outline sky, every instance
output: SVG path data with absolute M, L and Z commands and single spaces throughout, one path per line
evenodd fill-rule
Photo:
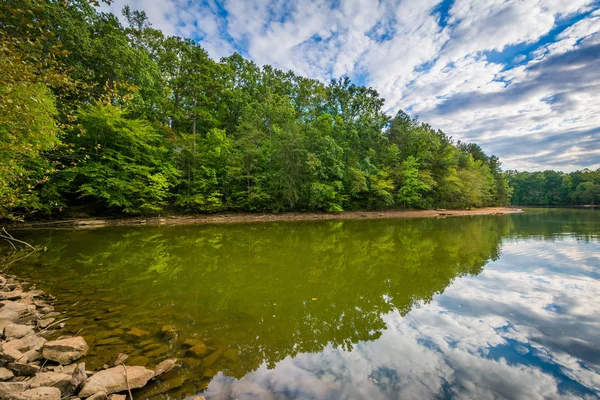
M 569 171 L 585 168 L 600 169 L 600 0 L 198 0 L 115 0 L 109 9 L 118 15 L 125 4 L 146 12 L 154 27 L 166 33 L 196 39 L 215 60 L 237 52 L 261 65 L 267 64 L 326 82 L 333 78 L 349 76 L 354 83 L 374 87 L 386 101 L 386 112 L 392 116 L 401 109 L 459 140 L 478 143 L 486 153 L 500 156 L 504 169 L 535 170 L 554 169 Z

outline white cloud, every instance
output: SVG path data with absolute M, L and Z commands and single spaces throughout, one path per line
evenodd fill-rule
M 392 112 L 409 109 L 434 126 L 459 139 L 479 142 L 486 151 L 495 153 L 505 160 L 505 167 L 539 169 L 550 167 L 568 170 L 585 167 L 600 168 L 599 132 L 600 122 L 600 76 L 592 74 L 590 62 L 578 70 L 576 61 L 571 61 L 574 69 L 569 76 L 566 63 L 562 68 L 560 77 L 552 81 L 537 64 L 543 65 L 546 59 L 600 44 L 600 13 L 594 0 L 455 0 L 447 14 L 447 24 L 440 25 L 439 0 L 410 1 L 406 0 L 343 0 L 337 3 L 326 0 L 287 2 L 276 0 L 251 1 L 225 0 L 221 6 L 212 1 L 199 3 L 182 0 L 117 0 L 111 8 L 118 11 L 124 4 L 145 10 L 156 27 L 168 33 L 197 37 L 214 58 L 230 54 L 236 47 L 260 65 L 268 64 L 325 81 L 343 75 L 362 78 L 387 100 L 386 107 Z M 541 44 L 537 49 L 527 49 L 558 26 L 566 26 L 553 42 Z M 506 55 L 506 59 L 489 57 L 516 45 L 522 46 L 524 52 Z M 589 13 L 586 17 L 570 25 L 564 21 L 584 12 Z M 514 145 L 516 140 L 531 143 L 532 149 Z M 545 151 L 556 159 L 534 156 Z M 477 97 L 479 103 L 465 102 L 465 97 Z M 582 72 L 586 73 L 587 83 L 576 79 Z M 566 148 L 559 154 L 555 151 L 557 147 Z M 515 88 L 520 88 L 525 92 L 517 94 Z

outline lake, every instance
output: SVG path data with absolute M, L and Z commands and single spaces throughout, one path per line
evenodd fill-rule
M 122 351 L 130 356 L 127 364 L 153 366 L 167 357 L 177 357 L 182 365 L 156 384 L 134 392 L 135 398 L 182 398 L 202 392 L 208 399 L 387 399 L 472 398 L 477 399 L 600 398 L 600 210 L 531 209 L 522 214 L 433 219 L 397 219 L 255 223 L 251 224 L 103 228 L 80 230 L 33 230 L 12 232 L 37 247 L 48 249 L 12 265 L 8 272 L 35 283 L 37 287 L 57 297 L 56 309 L 66 311 L 67 325 L 61 334 L 80 332 L 92 349 L 84 360 L 88 369 L 99 369 Z

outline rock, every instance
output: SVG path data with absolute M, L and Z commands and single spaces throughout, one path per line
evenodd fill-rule
M 118 305 L 120 306 L 115 306 L 107 309 L 108 312 L 113 313 L 111 312 L 116 312 L 124 309 L 127 308 L 127 305 Z
M 183 346 L 186 347 L 193 347 L 195 346 L 204 344 L 202 340 L 196 339 L 190 338 L 192 339 L 187 339 L 183 342 Z
M 215 363 L 221 356 L 224 353 L 221 351 L 216 351 L 216 352 L 204 358 L 203 358 L 202 362 L 205 367 L 209 367 Z
M 19 363 L 8 363 L 6 367 L 13 372 L 15 376 L 30 376 L 34 375 L 40 371 L 40 367 L 31 364 Z
M 21 394 L 22 398 L 28 400 L 61 400 L 61 393 L 59 389 L 55 387 L 41 387 L 32 389 L 25 391 Z
M 194 396 L 188 399 L 191 400 L 206 400 L 205 396 L 203 396 L 197 395 L 199 396 Z
M 14 311 L 20 314 L 23 314 L 30 310 L 27 304 L 11 301 L 0 301 L 2 311 L 11 310 L 9 311 Z
M 88 352 L 89 348 L 86 342 L 81 336 L 48 342 L 44 344 L 42 353 L 43 357 L 49 360 L 57 362 L 63 365 L 68 364 L 84 356 Z
M 14 377 L 14 375 L 12 371 L 6 368 L 2 367 L 0 367 L 0 381 L 5 381 Z
M 81 363 L 76 366 L 76 367 L 71 376 L 71 379 L 70 384 L 72 392 L 74 392 L 84 383 L 87 378 L 87 376 L 85 370 L 85 363 Z
M 58 388 L 63 395 L 68 395 L 72 393 L 71 386 L 71 375 L 67 374 L 52 372 L 40 372 L 34 377 L 29 381 L 31 388 L 50 387 L 54 387 Z
M 11 320 L 5 319 L 1 319 L 0 322 L 0 332 L 3 332 L 4 328 L 9 324 L 13 323 L 13 321 Z
M 134 338 L 140 339 L 149 335 L 149 332 L 138 328 L 133 327 L 135 328 L 131 328 L 126 334 Z
M 34 333 L 33 328 L 29 326 L 16 324 L 11 322 L 10 324 L 6 325 L 4 329 L 4 336 L 7 340 L 14 339 L 19 339 L 24 337 L 30 334 Z
M 10 292 L 0 292 L 0 300 L 14 300 L 19 299 L 23 296 L 23 291 L 19 289 L 16 289 Z
M 38 321 L 38 326 L 43 329 L 47 328 L 49 325 L 53 323 L 56 319 L 52 317 L 48 318 L 42 319 Z
M 165 354 L 169 352 L 170 349 L 168 345 L 160 345 L 159 347 L 154 350 L 151 351 L 146 353 L 146 356 L 150 357 L 148 358 L 153 358 L 158 357 Z
M 40 360 L 42 357 L 41 352 L 38 351 L 34 349 L 25 352 L 21 358 L 19 359 L 21 362 L 25 362 L 29 363 Z
M 166 325 L 161 328 L 161 334 L 167 338 L 171 339 L 176 337 L 178 333 L 178 328 L 174 325 Z
M 115 394 L 113 394 L 108 397 L 109 400 L 126 400 L 127 396 L 125 395 Z
M 19 319 L 20 315 L 20 314 L 14 311 L 10 310 L 1 310 L 0 313 L 0 320 L 6 320 L 15 321 Z
M 204 371 L 203 376 L 205 378 L 211 379 L 215 376 L 217 372 L 214 370 L 209 368 Z
M 15 362 L 23 357 L 23 353 L 16 348 L 17 346 L 10 345 L 15 341 L 0 344 L 0 361 L 9 362 Z
M 165 374 L 173 369 L 176 365 L 176 363 L 177 359 L 168 359 L 163 361 L 156 366 L 154 370 L 154 378 L 159 377 Z
M 44 338 L 38 336 L 34 333 L 33 333 L 26 336 L 21 339 L 23 343 L 23 347 L 20 348 L 21 351 L 26 350 L 31 350 L 31 349 L 40 351 L 43 347 L 47 340 Z
M 101 391 L 99 392 L 98 392 L 87 398 L 89 399 L 86 400 L 107 400 L 108 398 L 107 394 L 105 392 Z
M 0 399 L 7 399 L 20 398 L 21 394 L 25 391 L 29 389 L 29 382 L 0 382 Z
M 113 345 L 122 344 L 126 344 L 121 338 L 115 337 L 111 337 L 109 338 L 100 340 L 95 343 L 99 346 Z
M 53 367 L 53 372 L 54 372 L 71 375 L 74 373 L 78 365 L 76 364 L 70 364 L 68 365 L 60 365 Z
M 128 355 L 123 353 L 119 353 L 112 362 L 111 364 L 114 366 L 117 366 L 123 364 L 129 357 Z
M 41 314 L 48 314 L 54 311 L 54 307 L 50 305 L 46 305 L 48 306 L 41 306 L 37 311 Z
M 196 357 L 201 357 L 207 354 L 208 350 L 206 345 L 202 343 L 194 346 L 190 348 L 186 351 L 186 355 L 188 355 Z
M 84 384 L 79 394 L 80 397 L 88 397 L 95 393 L 102 391 L 108 394 L 117 393 L 123 391 L 128 390 L 128 384 L 131 389 L 143 387 L 154 375 L 153 371 L 140 366 L 118 366 L 101 371 L 89 378 Z

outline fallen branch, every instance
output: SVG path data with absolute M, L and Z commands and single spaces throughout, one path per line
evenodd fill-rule
M 127 369 L 125 364 L 122 364 L 122 365 L 124 369 L 125 378 L 129 395 L 130 399 L 131 400 L 133 400 L 133 396 L 132 395 L 131 390 L 128 379 Z
M 2 238 L 6 240 L 12 241 L 25 245 L 35 251 L 37 249 L 30 244 L 26 242 L 15 238 L 7 232 L 5 228 L 3 226 L 2 231 L 7 235 L 1 235 L 0 233 L 0 238 Z

